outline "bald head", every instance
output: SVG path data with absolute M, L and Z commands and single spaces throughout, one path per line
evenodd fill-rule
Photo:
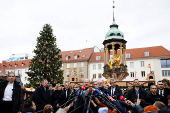
M 84 82 L 84 86 L 87 88 L 89 88 L 90 84 L 90 80 L 89 79 L 85 79 Z

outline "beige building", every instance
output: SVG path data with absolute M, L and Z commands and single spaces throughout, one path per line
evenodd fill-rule
M 91 58 L 94 53 L 94 52 L 98 52 L 100 51 L 97 47 L 93 47 L 93 48 L 82 49 L 80 50 L 64 51 L 61 52 L 62 56 L 63 65 L 62 68 L 64 71 L 63 75 L 64 77 L 64 82 L 82 82 L 85 78 L 89 78 L 89 72 L 88 74 L 89 70 L 88 71 L 89 67 L 89 63 Z

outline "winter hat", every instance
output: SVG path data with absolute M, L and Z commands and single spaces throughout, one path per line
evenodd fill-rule
M 157 107 L 156 107 L 152 105 L 148 106 L 144 108 L 144 113 L 158 113 Z

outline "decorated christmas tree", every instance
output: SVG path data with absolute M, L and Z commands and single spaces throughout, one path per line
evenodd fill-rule
M 37 42 L 36 49 L 35 49 L 32 51 L 36 54 L 35 55 L 30 63 L 29 68 L 29 72 L 27 72 L 28 76 L 29 76 L 28 81 L 29 79 L 29 84 L 26 84 L 26 87 L 31 87 L 29 86 L 38 87 L 40 83 L 43 79 L 47 79 L 50 84 L 62 83 L 64 78 L 63 76 L 63 72 L 61 69 L 62 64 L 61 57 L 62 59 L 62 55 L 59 54 L 61 50 L 57 47 L 56 43 L 56 39 L 54 35 L 53 36 L 53 31 L 51 25 L 47 24 L 45 24 L 42 31 L 40 31 L 39 35 L 41 36 L 37 37 Z

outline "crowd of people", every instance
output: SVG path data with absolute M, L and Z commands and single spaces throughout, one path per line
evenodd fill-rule
M 68 83 L 64 83 L 64 87 L 60 84 L 56 84 L 55 88 L 53 89 L 51 84 L 48 84 L 48 81 L 45 79 L 42 81 L 40 87 L 37 88 L 31 97 L 24 101 L 24 110 L 23 107 L 23 103 L 21 91 L 21 87 L 15 80 L 15 73 L 9 73 L 8 77 L 8 81 L 4 81 L 0 83 L 0 113 L 58 113 L 114 113 L 170 113 L 170 91 L 169 84 L 170 86 L 170 81 L 166 79 L 158 81 L 156 86 L 153 82 L 148 83 L 148 89 L 141 85 L 138 79 L 133 80 L 133 87 L 129 87 L 125 90 L 123 90 L 116 84 L 116 80 L 113 78 L 110 79 L 110 85 L 105 85 L 103 80 L 94 81 L 92 86 L 90 86 L 90 79 L 85 79 L 82 86 L 75 84 L 72 86 Z

